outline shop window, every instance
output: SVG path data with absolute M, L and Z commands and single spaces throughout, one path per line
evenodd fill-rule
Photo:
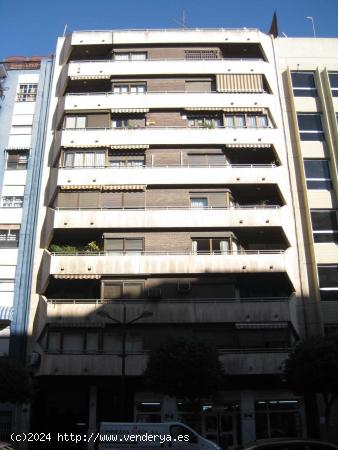
M 332 183 L 330 169 L 329 165 L 329 161 L 325 159 L 304 159 L 304 164 L 306 180 L 307 188 L 310 189 L 315 189 L 332 190 Z
M 320 114 L 306 113 L 297 113 L 297 117 L 300 136 L 301 141 L 325 141 L 325 137 L 322 123 L 322 119 Z
M 320 290 L 321 300 L 326 301 L 338 301 L 338 265 L 335 264 L 331 265 L 317 265 L 318 272 L 319 284 Z
M 295 97 L 317 97 L 317 92 L 315 83 L 314 72 L 300 72 L 291 72 L 291 76 L 293 89 L 293 93 Z
M 338 231 L 337 210 L 316 210 L 312 209 L 311 212 L 312 227 L 314 240 L 315 243 L 328 242 L 333 242 L 338 243 Z
M 302 433 L 302 428 L 300 412 L 300 404 L 298 400 L 287 399 L 283 400 L 260 400 L 255 402 L 256 439 L 291 437 L 301 437 Z

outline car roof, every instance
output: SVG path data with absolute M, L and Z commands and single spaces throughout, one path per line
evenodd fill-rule
M 273 445 L 292 443 L 305 444 L 318 444 L 325 445 L 334 449 L 338 450 L 338 446 L 333 443 L 325 441 L 315 439 L 297 438 L 271 438 L 269 439 L 265 439 L 257 440 L 249 444 L 244 447 L 245 450 L 253 450 L 258 447 L 263 447 Z

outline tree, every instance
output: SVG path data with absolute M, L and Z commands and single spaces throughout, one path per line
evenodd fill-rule
M 150 353 L 146 370 L 144 374 L 147 382 L 152 388 L 170 396 L 174 396 L 189 400 L 193 403 L 200 403 L 201 399 L 217 393 L 221 386 L 223 371 L 222 365 L 219 360 L 217 350 L 210 345 L 199 340 L 182 337 L 170 337 L 157 348 Z
M 0 358 L 0 402 L 23 403 L 29 400 L 32 394 L 32 380 L 26 368 L 18 362 L 12 359 L 6 358 Z
M 338 337 L 315 337 L 306 340 L 298 344 L 287 360 L 285 366 L 285 376 L 288 383 L 291 388 L 295 393 L 304 395 L 312 393 L 316 393 L 322 396 L 325 406 L 325 411 L 326 431 L 329 431 L 330 416 L 333 403 L 338 397 Z

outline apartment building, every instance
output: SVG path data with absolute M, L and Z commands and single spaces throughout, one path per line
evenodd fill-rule
M 281 79 L 280 83 L 282 95 L 283 113 L 286 125 L 287 137 L 290 159 L 294 161 L 294 172 L 291 185 L 294 197 L 296 225 L 300 243 L 301 275 L 303 282 L 305 299 L 317 307 L 313 309 L 325 335 L 335 334 L 338 330 L 338 276 L 337 163 L 338 141 L 337 125 L 338 115 L 338 39 L 293 39 L 275 39 L 276 53 L 278 57 L 278 69 Z M 333 414 L 332 430 L 338 430 L 338 416 L 336 410 Z
M 41 188 L 36 246 L 30 308 L 28 355 L 32 361 L 40 392 L 32 408 L 33 428 L 94 430 L 98 421 L 118 419 L 122 377 L 125 384 L 125 420 L 143 421 L 182 420 L 218 443 L 225 435 L 229 450 L 256 438 L 306 435 L 306 420 L 303 401 L 286 390 L 282 378 L 283 364 L 291 347 L 303 335 L 320 331 L 315 304 L 305 300 L 299 256 L 299 239 L 295 221 L 288 151 L 273 38 L 255 29 L 215 30 L 166 30 L 75 32 L 58 40 Z M 216 346 L 226 374 L 224 387 L 216 399 L 206 398 L 199 414 L 194 413 L 183 399 L 174 399 L 151 391 L 143 378 L 148 352 L 171 335 L 197 337 Z
M 5 60 L 0 66 L 1 91 L 0 110 L 0 272 L 0 353 L 1 357 L 10 355 L 20 359 L 25 359 L 25 336 L 27 332 L 32 263 L 34 247 L 37 199 L 39 194 L 39 181 L 44 144 L 52 61 L 47 58 L 36 57 L 26 58 L 11 57 Z M 0 405 L 0 438 L 5 439 L 13 424 L 18 422 L 13 407 L 6 405 Z

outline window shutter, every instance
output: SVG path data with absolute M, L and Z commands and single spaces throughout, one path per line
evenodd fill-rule
M 103 297 L 106 299 L 113 299 L 122 298 L 122 283 L 104 283 L 103 292 Z
M 99 114 L 89 114 L 87 117 L 87 128 L 105 128 L 109 127 L 109 116 L 107 113 L 101 114 L 103 113 Z
M 143 208 L 145 205 L 145 193 L 143 192 L 125 192 L 124 195 L 124 205 L 122 205 L 126 208 Z
M 210 194 L 210 206 L 215 207 L 226 207 L 227 204 L 226 199 L 226 193 L 224 192 L 215 192 Z
M 226 159 L 224 154 L 208 154 L 207 156 L 208 164 L 211 165 L 217 165 L 224 166 L 226 163 Z
M 143 239 L 126 239 L 125 242 L 125 250 L 128 251 L 142 251 L 143 249 Z
M 104 208 L 114 208 L 118 209 L 122 208 L 122 195 L 124 195 L 120 192 L 103 192 L 101 195 L 101 207 Z
M 206 165 L 206 155 L 202 154 L 188 154 L 188 164 L 194 166 L 201 166 Z
M 211 92 L 211 80 L 209 81 L 186 81 L 185 84 L 185 91 L 188 92 Z
M 93 192 L 80 192 L 79 195 L 79 207 L 82 208 L 95 208 L 99 207 L 99 194 L 98 190 Z
M 123 239 L 114 238 L 110 239 L 111 238 L 106 238 L 104 241 L 104 247 L 106 251 L 112 251 L 119 252 L 123 252 Z
M 59 192 L 56 199 L 56 205 L 54 206 L 61 208 L 77 208 L 78 206 L 78 193 L 76 192 Z
M 123 293 L 123 297 L 126 298 L 139 298 L 142 296 L 143 284 L 141 283 L 125 283 L 124 286 Z

